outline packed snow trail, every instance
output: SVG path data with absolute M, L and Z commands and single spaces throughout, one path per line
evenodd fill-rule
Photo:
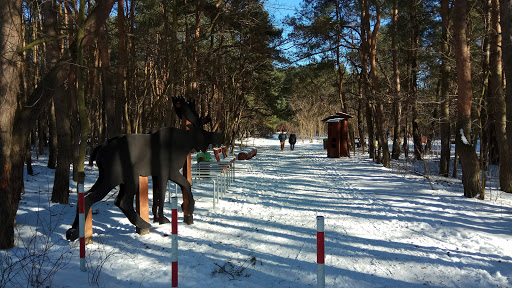
M 489 253 L 491 251 L 502 250 L 505 243 L 494 234 L 502 231 L 486 228 L 486 220 L 489 216 L 481 209 L 495 211 L 493 206 L 465 199 L 459 194 L 431 190 L 427 182 L 416 179 L 409 182 L 361 156 L 349 158 L 328 159 L 321 150 L 279 151 L 277 147 L 260 148 L 257 158 L 243 164 L 258 167 L 253 173 L 240 176 L 235 189 L 223 203 L 211 221 L 230 230 L 226 235 L 236 235 L 234 240 L 228 238 L 226 245 L 233 247 L 242 245 L 245 253 L 229 256 L 242 262 L 244 256 L 252 255 L 262 263 L 253 269 L 275 279 L 275 285 L 290 287 L 307 287 L 315 284 L 315 219 L 318 214 L 326 217 L 327 287 L 422 287 L 426 286 L 451 287 L 480 287 L 493 284 L 507 286 L 509 279 L 501 274 L 509 264 L 510 255 Z M 263 287 L 261 283 L 248 282 L 241 286 Z M 468 270 L 472 276 L 467 277 Z
M 433 191 L 424 179 L 412 176 L 405 177 L 374 163 L 364 155 L 354 155 L 350 158 L 330 159 L 319 143 L 307 144 L 298 142 L 295 151 L 281 151 L 277 140 L 257 140 L 257 157 L 246 161 L 238 161 L 236 181 L 217 206 L 216 211 L 212 209 L 212 185 L 206 181 L 193 184 L 196 205 L 194 226 L 179 222 L 179 287 L 316 287 L 316 215 L 325 216 L 326 266 L 326 287 L 512 287 L 512 248 L 511 197 L 504 194 L 496 201 L 465 199 L 461 191 L 439 186 Z M 134 233 L 135 229 L 113 204 L 113 198 L 92 207 L 99 212 L 95 217 L 95 244 L 88 246 L 90 271 L 102 264 L 99 285 L 107 287 L 170 287 L 170 244 L 171 225 L 153 225 L 150 235 L 140 236 Z M 70 263 L 55 276 L 52 287 L 89 287 L 87 276 L 78 271 L 78 250 L 74 249 Z M 64 235 L 74 214 L 74 207 L 66 207 L 61 218 L 71 220 L 62 222 L 56 232 Z M 55 244 L 65 247 L 66 242 L 58 240 Z M 96 179 L 92 176 L 87 180 L 92 183 Z M 166 207 L 166 214 L 170 215 L 170 207 Z

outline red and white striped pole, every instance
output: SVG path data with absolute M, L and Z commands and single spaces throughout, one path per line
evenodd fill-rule
M 324 264 L 325 256 L 324 233 L 324 216 L 317 216 L 317 288 L 325 288 L 325 262 Z
M 177 236 L 178 224 L 177 199 L 177 196 L 173 196 L 171 204 L 172 212 L 172 217 L 171 221 L 172 225 L 172 234 L 171 236 L 172 244 L 171 248 L 172 252 L 171 256 L 172 264 L 172 287 L 178 287 L 178 240 Z
M 84 184 L 79 182 L 77 186 L 78 194 L 79 216 L 79 231 L 80 253 L 80 269 L 83 273 L 84 272 L 86 271 L 85 262 L 85 219 L 84 196 Z

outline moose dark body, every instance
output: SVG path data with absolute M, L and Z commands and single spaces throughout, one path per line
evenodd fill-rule
M 188 126 L 191 130 L 183 130 L 175 128 L 162 128 L 151 134 L 136 134 L 122 135 L 112 138 L 96 148 L 91 157 L 95 158 L 99 171 L 99 177 L 91 189 L 86 193 L 84 207 L 86 212 L 96 202 L 101 201 L 115 186 L 120 185 L 120 190 L 115 202 L 132 224 L 141 229 L 148 229 L 151 225 L 140 217 L 135 211 L 133 205 L 135 195 L 138 191 L 139 181 L 139 176 L 152 176 L 153 182 L 153 212 L 155 219 L 159 219 L 160 224 L 170 223 L 163 213 L 165 198 L 164 190 L 169 179 L 179 185 L 182 191 L 183 198 L 182 209 L 184 213 L 184 221 L 189 224 L 193 223 L 194 202 L 190 183 L 179 171 L 183 166 L 189 153 L 193 150 L 206 152 L 209 144 L 220 145 L 223 141 L 221 134 L 203 130 L 202 126 L 209 121 L 209 116 L 205 119 L 197 117 L 193 103 L 185 102 L 183 98 L 173 99 L 178 116 L 184 115 L 192 123 Z M 72 226 L 66 233 L 66 238 L 72 241 L 78 238 L 78 210 Z

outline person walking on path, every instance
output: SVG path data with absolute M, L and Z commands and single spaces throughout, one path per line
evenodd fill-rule
M 285 142 L 287 138 L 287 136 L 283 131 L 282 129 L 281 132 L 278 137 L 280 141 L 281 149 L 282 150 L 284 150 Z
M 296 136 L 293 132 L 289 137 L 290 149 L 292 152 L 294 149 L 294 148 L 296 141 Z

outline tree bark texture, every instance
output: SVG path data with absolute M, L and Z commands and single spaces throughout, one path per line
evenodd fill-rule
M 369 150 L 369 157 L 375 160 L 376 154 L 376 150 L 374 130 L 374 125 L 373 116 L 374 118 L 372 99 L 369 89 L 369 77 L 367 69 L 370 48 L 369 37 L 370 25 L 369 4 L 367 0 L 360 0 L 361 12 L 361 47 L 360 51 L 361 55 L 361 77 L 362 89 L 366 110 L 366 116 Z
M 51 110 L 53 111 L 51 116 L 55 122 L 53 125 L 55 130 L 57 141 L 55 144 L 57 153 L 55 167 L 56 168 L 53 189 L 51 199 L 53 203 L 67 204 L 69 197 L 69 176 L 71 157 L 68 153 L 71 147 L 70 134 L 70 125 L 69 114 L 67 106 L 69 101 L 64 89 L 64 85 L 55 87 Z M 59 7 L 55 0 L 47 1 L 43 4 L 44 22 L 44 27 L 46 36 L 51 39 L 57 39 L 58 35 L 57 28 L 57 16 Z M 46 48 L 46 58 L 50 65 L 55 65 L 59 59 L 60 49 L 59 41 L 52 41 L 47 43 Z
M 512 175 L 509 163 L 509 152 L 507 143 L 506 126 L 506 107 L 503 83 L 501 45 L 501 29 L 499 23 L 499 0 L 492 0 L 491 11 L 491 18 L 490 57 L 490 68 L 489 91 L 490 112 L 489 115 L 494 125 L 498 142 L 500 170 L 500 187 L 504 192 L 512 193 Z
M 410 55 L 411 75 L 410 82 L 411 80 L 410 99 L 412 102 L 412 127 L 414 150 L 414 154 L 417 161 L 422 159 L 423 150 L 421 136 L 419 129 L 418 114 L 417 87 L 418 59 L 417 60 L 418 55 L 419 29 L 419 25 L 417 17 L 417 7 L 418 3 L 417 0 L 411 0 L 410 3 L 410 12 L 411 22 L 412 28 L 410 32 Z
M 78 44 L 77 51 L 77 98 L 80 126 L 80 138 L 77 170 L 77 183 L 84 183 L 85 179 L 85 169 L 84 169 L 88 136 L 89 132 L 89 123 L 88 114 L 86 109 L 85 98 L 86 75 L 85 58 L 85 48 L 82 44 L 82 40 L 85 36 L 82 29 L 84 27 L 85 17 L 85 0 L 79 0 L 80 4 L 78 18 L 77 40 Z
M 125 30 L 125 17 L 124 8 L 125 0 L 118 0 L 118 31 L 119 35 L 118 40 L 118 47 L 119 59 L 117 75 L 116 95 L 115 102 L 115 113 L 116 113 L 114 125 L 115 135 L 121 134 L 122 128 L 121 119 L 124 119 L 124 133 L 131 134 L 131 130 L 129 118 L 127 114 L 128 106 L 127 108 L 128 103 L 126 93 L 125 73 L 127 61 L 126 35 Z
M 394 119 L 393 136 L 392 159 L 397 160 L 399 159 L 401 152 L 400 142 L 401 128 L 401 120 L 402 108 L 400 94 L 401 94 L 399 65 L 397 40 L 398 34 L 398 0 L 394 0 L 393 3 L 392 26 L 392 50 L 393 72 L 393 86 L 394 84 L 393 111 Z
M 56 113 L 55 108 L 53 100 L 48 111 L 47 115 L 48 119 L 49 145 L 49 151 L 48 162 L 47 167 L 51 169 L 55 169 L 57 162 L 57 157 L 58 150 L 57 152 L 58 139 L 56 125 Z M 44 119 L 46 115 L 42 115 L 39 121 L 43 118 Z M 47 50 L 51 48 L 47 45 Z M 40 130 L 39 133 L 43 133 Z
M 0 32 L 1 36 L 0 41 L 0 80 L 0 120 L 0 249 L 6 249 L 14 246 L 14 233 L 15 217 L 18 205 L 19 197 L 21 192 L 14 187 L 11 178 L 13 170 L 11 156 L 12 147 L 14 146 L 12 135 L 14 121 L 17 103 L 17 95 L 20 85 L 19 71 L 20 67 L 21 59 L 17 51 L 20 47 L 22 42 L 21 21 L 22 0 L 4 0 L 0 2 Z
M 51 39 L 46 44 L 46 48 L 47 70 L 57 62 L 59 58 L 60 50 L 58 38 L 57 25 L 57 16 L 59 7 L 55 0 L 45 1 L 42 5 L 44 20 L 43 31 L 47 39 Z M 48 115 L 49 139 L 49 151 L 48 168 L 55 169 L 57 164 L 57 158 L 58 132 L 56 128 L 56 115 L 55 106 L 52 99 L 50 106 Z M 45 117 L 44 114 L 41 118 Z
M 102 97 L 104 105 L 103 122 L 106 127 L 104 130 L 107 139 L 118 135 L 121 129 L 118 127 L 120 122 L 119 119 L 116 120 L 114 95 L 112 91 L 113 81 L 111 69 L 109 48 L 108 45 L 108 34 L 105 27 L 102 27 L 97 42 L 101 63 L 101 67 Z
M 511 22 L 510 13 L 511 4 L 510 0 L 500 0 L 500 11 L 502 34 L 503 70 L 505 74 L 505 80 L 506 84 L 505 97 L 506 107 L 509 107 L 506 110 L 506 130 L 508 150 L 510 152 L 509 155 L 508 163 L 512 163 L 512 56 L 511 25 L 510 20 Z
M 449 4 L 449 0 L 441 0 L 442 33 L 442 40 L 441 79 L 441 88 L 440 119 L 441 152 L 440 165 L 440 175 L 448 178 L 451 153 L 451 147 L 450 138 L 451 138 L 449 110 L 450 102 L 449 94 L 450 84 L 450 67 L 448 63 L 448 57 L 450 53 L 449 40 L 448 35 L 450 22 L 449 19 L 450 11 Z
M 380 148 L 382 151 L 382 157 L 378 157 L 384 167 L 390 167 L 390 157 L 387 133 L 386 134 L 387 121 L 384 115 L 383 99 L 384 95 L 380 93 L 378 84 L 379 80 L 377 74 L 376 56 L 377 50 L 377 38 L 380 26 L 380 7 L 377 1 L 376 3 L 376 8 L 375 23 L 372 31 L 368 30 L 367 35 L 371 35 L 370 40 L 370 51 L 369 55 L 371 71 L 370 71 L 372 82 L 372 92 L 375 103 L 375 114 L 377 133 L 377 138 L 379 142 Z M 366 14 L 370 14 L 368 10 Z
M 471 144 L 471 117 L 472 93 L 470 52 L 467 40 L 467 0 L 455 0 L 453 28 L 454 28 L 455 52 L 457 76 L 458 94 L 457 107 L 458 109 L 456 139 L 457 152 L 461 160 L 463 184 L 464 188 L 464 196 L 472 198 L 477 196 L 481 191 L 479 162 L 476 153 L 475 149 Z

